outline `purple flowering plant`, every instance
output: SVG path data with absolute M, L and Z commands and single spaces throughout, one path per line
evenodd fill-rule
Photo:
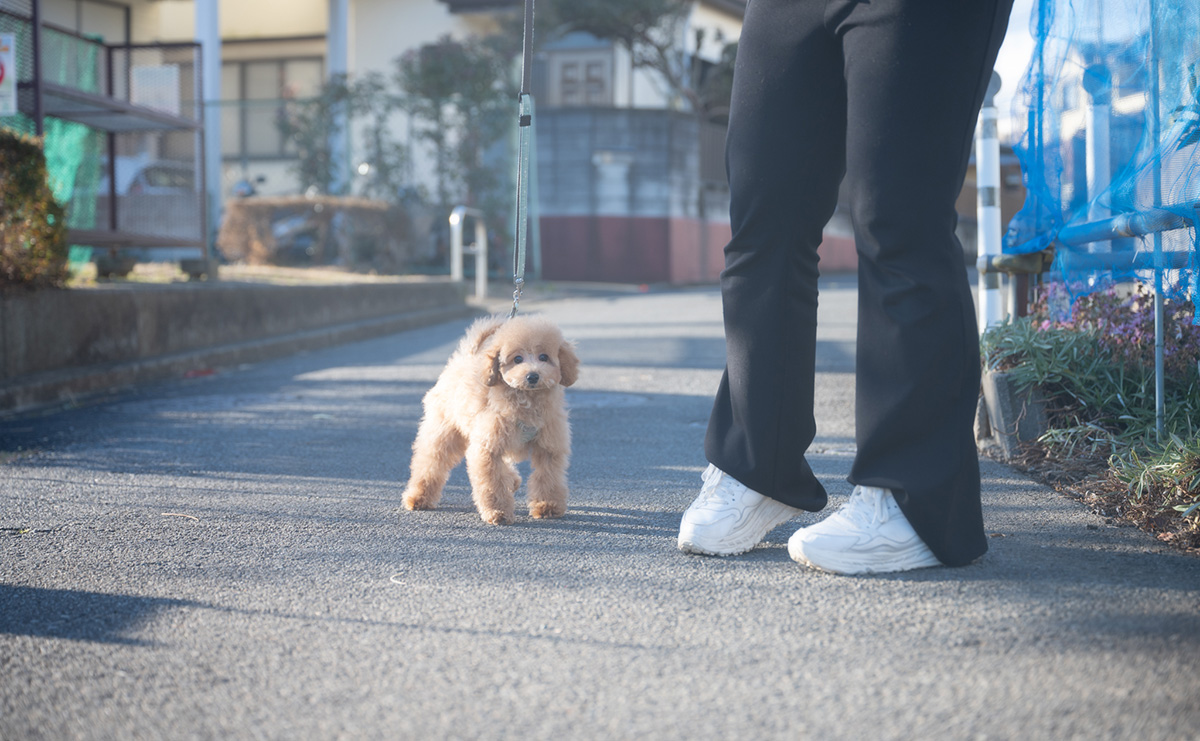
M 1056 328 L 1095 331 L 1098 348 L 1115 363 L 1128 369 L 1155 368 L 1155 314 L 1153 293 L 1140 283 L 1132 289 L 1116 287 L 1077 298 L 1072 303 L 1062 283 L 1049 283 L 1042 287 L 1031 307 L 1030 313 L 1042 331 Z M 1200 327 L 1192 322 L 1196 310 L 1191 302 L 1164 301 L 1163 322 L 1163 344 L 1164 370 L 1167 378 L 1186 382 L 1200 374 Z
M 1018 386 L 1036 386 L 1045 402 L 1049 429 L 1027 453 L 1036 476 L 1040 470 L 1070 471 L 1077 478 L 1065 487 L 1103 514 L 1123 518 L 1183 549 L 1200 553 L 1200 327 L 1193 323 L 1195 311 L 1191 302 L 1163 302 L 1164 436 L 1157 435 L 1155 357 L 1155 313 L 1153 292 L 1141 286 L 1121 286 L 1072 299 L 1060 282 L 1041 285 L 1026 316 L 988 330 L 981 339 L 985 369 L 1008 372 Z

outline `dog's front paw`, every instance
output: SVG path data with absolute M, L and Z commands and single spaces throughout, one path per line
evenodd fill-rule
M 428 497 L 416 492 L 405 492 L 402 497 L 403 506 L 408 510 L 431 510 L 436 508 L 437 500 L 432 500 Z
M 548 519 L 562 517 L 566 511 L 566 504 L 543 501 L 531 503 L 529 511 L 531 517 L 539 519 Z
M 497 525 L 511 524 L 514 520 L 513 514 L 499 510 L 480 510 L 481 519 L 488 524 Z

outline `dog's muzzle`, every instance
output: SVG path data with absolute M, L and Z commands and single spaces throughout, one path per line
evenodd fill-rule
M 527 374 L 525 378 L 526 382 L 529 387 L 533 387 L 537 385 L 540 379 L 539 373 L 532 372 Z

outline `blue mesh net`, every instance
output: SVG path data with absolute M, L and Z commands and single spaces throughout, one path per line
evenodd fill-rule
M 1074 297 L 1133 280 L 1158 286 L 1167 300 L 1190 300 L 1199 305 L 1196 231 L 1193 225 L 1200 196 L 1200 103 L 1197 99 L 1197 62 L 1200 58 L 1200 0 L 1037 0 L 1029 23 L 1036 48 L 1013 104 L 1024 128 L 1014 149 L 1022 164 L 1027 192 L 1026 203 L 1009 224 L 1003 251 L 1012 254 L 1037 252 L 1053 245 L 1056 254 L 1052 270 Z

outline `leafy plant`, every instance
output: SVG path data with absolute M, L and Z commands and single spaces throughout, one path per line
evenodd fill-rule
M 333 77 L 322 85 L 314 97 L 304 100 L 288 102 L 277 123 L 282 134 L 296 150 L 295 171 L 302 185 L 323 194 L 330 194 L 337 180 L 336 164 L 330 143 L 342 113 L 348 120 L 361 110 L 362 104 L 358 90 L 345 75 Z
M 1107 477 L 1108 489 L 1095 495 L 1115 507 L 1123 508 L 1125 516 L 1134 516 L 1145 528 L 1157 533 L 1160 539 L 1191 549 L 1200 549 L 1200 439 L 1185 440 L 1173 435 L 1166 445 L 1151 445 L 1141 450 L 1134 448 L 1111 459 Z
M 1052 318 L 1053 295 L 1040 294 L 1028 316 L 988 331 L 982 339 L 984 362 L 989 369 L 1008 371 L 1020 387 L 1038 386 L 1050 402 L 1051 426 L 1061 430 L 1084 426 L 1106 429 L 1120 445 L 1130 445 L 1152 434 L 1156 423 L 1153 315 L 1153 303 L 1140 289 L 1126 296 L 1114 290 L 1078 300 L 1067 316 Z M 1166 304 L 1164 334 L 1169 338 L 1164 351 L 1166 374 L 1166 431 L 1185 436 L 1196 435 L 1200 421 L 1200 330 L 1190 324 L 1191 304 Z
M 400 108 L 400 98 L 390 87 L 385 76 L 377 72 L 370 72 L 354 85 L 351 99 L 355 101 L 354 108 L 364 120 L 361 132 L 364 146 L 363 159 L 369 166 L 361 182 L 361 193 L 368 197 L 394 203 L 412 187 L 408 177 L 410 163 L 407 149 L 393 134 L 392 117 Z
M 487 151 L 503 138 L 516 112 L 517 88 L 510 72 L 515 50 L 504 36 L 458 40 L 445 36 L 438 41 L 408 52 L 396 60 L 395 80 L 401 92 L 400 105 L 418 121 L 418 135 L 432 145 L 435 156 L 438 204 L 446 211 L 457 200 L 471 206 L 482 206 L 502 180 L 496 162 L 488 162 Z
M 47 180 L 46 163 L 41 141 L 0 128 L 0 288 L 19 286 L 31 288 L 62 287 L 69 276 L 67 265 L 68 249 L 64 211 L 54 199 Z
M 506 165 L 503 138 L 515 123 L 517 92 L 511 63 L 518 51 L 510 36 L 499 34 L 487 37 L 457 40 L 448 36 L 397 57 L 393 76 L 373 73 L 354 79 L 343 76 L 330 80 L 310 99 L 290 102 L 278 125 L 297 154 L 296 172 L 302 183 L 315 193 L 331 195 L 337 181 L 331 139 L 340 118 L 359 135 L 361 160 L 367 164 L 355 181 L 355 190 L 363 195 L 407 207 L 422 191 L 411 179 L 411 151 L 413 138 L 432 147 L 436 182 L 435 205 L 443 214 L 459 203 L 483 209 L 490 224 L 503 224 L 509 205 L 503 172 Z M 400 113 L 408 113 L 410 125 L 408 141 L 400 140 L 393 119 Z M 503 248 L 503 230 L 495 233 Z
M 1101 490 L 1107 509 L 1131 516 L 1146 528 L 1161 531 L 1165 513 L 1177 524 L 1171 532 L 1189 547 L 1200 547 L 1200 534 L 1194 542 L 1179 533 L 1200 532 L 1197 483 L 1200 479 L 1200 340 L 1200 328 L 1190 323 L 1195 309 L 1187 302 L 1163 304 L 1165 388 L 1165 428 L 1170 442 L 1159 442 L 1156 433 L 1154 298 L 1141 287 L 1110 290 L 1081 298 L 1070 305 L 1053 286 L 1043 290 L 1034 302 L 1029 316 L 989 330 L 982 339 L 983 362 L 988 369 L 1008 371 L 1018 387 L 1037 386 L 1046 402 L 1050 429 L 1038 442 L 1048 460 L 1087 459 L 1097 461 L 1106 472 Z M 1113 497 L 1126 497 L 1129 501 L 1120 506 L 1112 504 Z

